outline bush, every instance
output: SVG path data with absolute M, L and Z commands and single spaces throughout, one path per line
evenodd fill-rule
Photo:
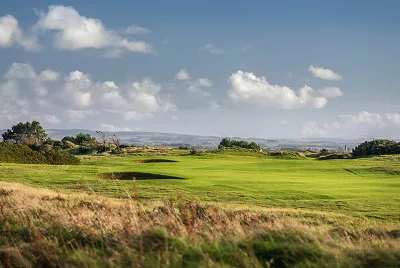
M 0 143 L 0 162 L 8 163 L 31 164 L 40 164 L 63 165 L 75 165 L 80 163 L 79 159 L 60 149 L 57 150 L 48 145 L 40 147 L 39 146 L 37 151 L 32 149 L 25 145 L 18 144 L 4 143 Z
M 90 147 L 85 145 L 83 145 L 79 147 L 78 152 L 81 154 L 88 154 L 93 153 L 93 148 Z
M 46 162 L 47 164 L 56 165 L 76 165 L 80 163 L 80 160 L 76 157 L 72 155 L 67 152 L 60 150 L 54 150 L 46 152 L 44 154 L 47 160 Z
M 353 156 L 356 157 L 375 155 L 392 154 L 400 154 L 400 143 L 396 142 L 397 141 L 382 139 L 377 139 L 379 140 L 366 141 L 360 144 L 356 147 L 353 150 Z
M 7 143 L 0 143 L 0 162 L 10 163 L 33 164 L 38 164 L 45 163 L 46 159 L 44 155 L 39 152 L 35 151 L 31 149 L 26 145 Z

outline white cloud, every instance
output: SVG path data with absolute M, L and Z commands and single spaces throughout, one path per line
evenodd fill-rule
M 326 88 L 318 89 L 316 93 L 320 96 L 323 97 L 328 98 L 332 98 L 339 97 L 344 95 L 340 88 L 336 87 L 324 87 Z
M 189 91 L 193 93 L 198 93 L 206 97 L 212 96 L 211 95 L 210 93 L 205 91 L 202 89 L 196 84 L 191 84 L 193 85 L 189 85 L 188 90 Z
M 5 77 L 10 80 L 13 79 L 19 80 L 20 79 L 32 79 L 36 78 L 36 74 L 32 66 L 28 64 L 18 63 L 13 63 L 11 67 L 9 69 Z
M 134 35 L 145 34 L 152 32 L 148 29 L 134 24 L 125 28 L 123 31 L 124 34 L 130 34 Z
M 103 24 L 99 19 L 83 17 L 72 7 L 60 6 L 62 5 L 54 6 L 49 6 L 48 13 L 40 13 L 40 19 L 35 28 L 40 29 L 54 31 L 56 32 L 54 43 L 57 48 L 61 50 L 76 50 L 88 48 L 99 49 L 109 48 L 112 51 L 118 51 L 118 53 L 114 53 L 114 56 L 119 56 L 125 52 L 154 53 L 154 50 L 151 44 L 141 41 L 130 41 L 120 36 L 114 31 L 105 28 Z
M 105 81 L 103 84 L 108 87 L 110 88 L 114 88 L 115 89 L 119 88 L 114 81 Z
M 4 78 L 4 82 L 0 82 L 0 99 L 2 100 L 0 122 L 17 118 L 40 118 L 49 123 L 56 123 L 58 118 L 68 117 L 71 122 L 81 121 L 87 117 L 106 113 L 110 113 L 128 120 L 136 120 L 150 118 L 159 113 L 165 113 L 177 110 L 175 104 L 170 101 L 168 95 L 163 94 L 162 85 L 154 82 L 149 78 L 144 78 L 139 81 L 119 87 L 115 81 L 94 81 L 89 74 L 76 70 L 63 77 L 56 71 L 46 69 L 37 76 L 33 67 L 27 64 L 13 63 Z M 50 110 L 54 117 L 48 115 Z
M 38 50 L 40 47 L 37 42 L 37 35 L 33 32 L 29 33 L 25 32 L 25 34 L 20 27 L 18 20 L 14 17 L 10 15 L 6 15 L 0 18 L 0 47 L 10 47 L 16 44 L 20 45 L 27 50 L 30 51 Z
M 59 76 L 59 73 L 54 71 L 50 69 L 46 69 L 40 73 L 39 77 L 41 81 L 48 81 L 50 82 L 58 80 Z
M 181 69 L 175 76 L 176 79 L 182 81 L 190 80 L 191 78 L 190 76 L 186 70 L 187 69 Z
M 114 132 L 127 132 L 134 131 L 130 128 L 126 127 L 118 127 L 114 125 L 110 124 L 101 124 L 100 126 L 103 131 Z
M 27 80 L 29 84 L 31 89 L 39 96 L 43 96 L 47 95 L 48 91 L 46 84 L 56 81 L 59 77 L 59 73 L 49 69 L 42 71 L 38 77 L 35 71 L 31 65 L 23 63 L 13 63 L 4 77 L 8 80 Z
M 269 108 L 293 109 L 304 108 L 321 108 L 327 104 L 327 96 L 319 96 L 322 94 L 309 87 L 305 86 L 299 90 L 298 94 L 293 90 L 286 86 L 270 85 L 264 77 L 258 77 L 251 73 L 239 71 L 231 75 L 228 81 L 230 85 L 229 96 L 234 102 L 243 102 Z
M 354 115 L 349 114 L 345 115 L 340 115 L 339 118 L 343 119 L 344 123 L 347 124 L 351 124 L 358 125 L 362 124 L 367 125 L 371 125 L 377 127 L 381 127 L 385 125 L 383 118 L 383 116 L 379 114 L 370 113 L 365 111 L 363 111 L 358 114 Z
M 219 48 L 212 44 L 206 44 L 206 45 L 200 48 L 200 50 L 206 51 L 212 54 L 222 54 L 226 52 L 224 50 Z
M 326 134 L 326 132 L 318 127 L 317 123 L 315 121 L 311 121 L 309 122 L 305 122 L 307 123 L 303 124 L 301 132 L 302 136 L 308 138 L 313 138 L 324 137 Z
M 45 115 L 44 118 L 45 121 L 50 124 L 57 124 L 61 122 L 59 118 L 57 116 L 53 115 Z
M 328 80 L 342 80 L 342 78 L 340 75 L 329 69 L 324 68 L 311 65 L 308 70 L 316 77 L 321 79 Z
M 0 47 L 7 47 L 12 46 L 14 42 L 16 42 L 19 37 L 18 37 L 21 33 L 18 22 L 14 17 L 10 15 L 5 15 L 7 16 L 0 17 Z
M 400 113 L 386 113 L 385 116 L 388 121 L 396 125 L 400 126 Z
M 372 113 L 365 111 L 358 112 L 360 113 L 352 114 L 338 115 L 336 121 L 325 123 L 320 127 L 315 122 L 311 125 L 304 128 L 305 132 L 313 126 L 315 130 L 319 130 L 327 136 L 334 137 L 390 137 L 397 136 L 400 125 L 400 114 L 396 113 L 385 113 L 387 114 Z
M 199 85 L 205 87 L 211 87 L 213 86 L 213 82 L 210 80 L 206 78 L 200 78 L 198 79 L 197 80 Z
M 91 116 L 97 114 L 97 113 L 92 110 L 78 110 L 68 109 L 67 112 L 68 118 L 69 118 L 71 122 L 78 122 L 86 118 L 86 117 Z
M 142 113 L 134 111 L 128 111 L 130 112 L 126 112 L 124 115 L 125 120 L 129 121 L 132 120 L 139 120 L 148 119 L 153 117 L 153 114 L 149 113 Z

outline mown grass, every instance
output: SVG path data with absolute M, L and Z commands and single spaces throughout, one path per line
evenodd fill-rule
M 387 222 L 378 222 L 334 213 L 289 209 L 276 209 L 203 204 L 181 200 L 143 203 L 134 198 L 122 199 L 107 198 L 96 194 L 61 194 L 48 190 L 29 187 L 14 183 L 0 182 L 0 263 L 5 267 L 122 267 L 224 267 L 228 266 L 239 267 L 397 267 L 400 263 L 400 225 Z
M 290 160 L 231 155 L 210 154 L 202 156 L 180 156 L 154 157 L 157 161 L 143 161 L 152 157 L 129 156 L 123 157 L 81 157 L 82 164 L 78 166 L 59 166 L 37 165 L 0 164 L 0 181 L 19 182 L 35 186 L 44 187 L 63 192 L 83 191 L 113 197 L 124 197 L 137 193 L 142 201 L 181 199 L 212 203 L 259 206 L 273 208 L 294 208 L 338 213 L 357 217 L 374 219 L 382 221 L 400 222 L 400 162 L 389 158 L 352 159 L 319 161 L 314 159 L 304 159 Z M 99 179 L 98 173 L 131 172 L 153 173 L 159 176 L 166 175 L 184 179 L 182 180 L 146 180 L 130 181 Z M 171 160 L 176 162 L 163 162 L 159 159 Z

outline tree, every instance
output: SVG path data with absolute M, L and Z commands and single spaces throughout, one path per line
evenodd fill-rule
M 221 140 L 221 141 L 218 148 L 221 149 L 225 147 L 237 147 L 254 150 L 256 151 L 260 151 L 261 148 L 260 147 L 257 143 L 253 142 L 250 143 L 246 141 L 242 140 L 231 140 L 227 138 L 225 138 Z
M 21 122 L 16 125 L 13 125 L 11 129 L 7 129 L 7 131 L 2 134 L 3 142 L 9 142 L 19 144 L 38 145 L 42 144 L 46 139 L 47 135 L 45 131 L 38 121 L 34 121 L 30 122 L 23 123 Z
M 74 139 L 74 143 L 78 145 L 82 145 L 86 143 L 92 143 L 96 141 L 95 137 L 93 137 L 89 134 L 85 134 L 81 132 L 79 133 L 78 133 Z
M 376 139 L 378 140 L 366 141 L 364 142 L 355 147 L 352 152 L 353 156 L 357 157 L 362 156 L 374 155 L 391 154 L 400 154 L 400 143 L 397 142 L 392 140 L 380 139 Z
M 64 137 L 63 137 L 61 141 L 64 142 L 68 142 L 66 141 L 74 143 L 75 142 L 75 138 L 71 136 L 66 136 Z
M 121 146 L 120 139 L 117 135 L 113 134 L 114 135 L 110 136 L 110 141 L 112 145 L 113 143 L 116 147 L 115 151 L 118 153 L 122 152 L 121 151 Z
M 98 135 L 98 140 L 100 144 L 104 147 L 106 147 L 108 142 L 108 138 L 105 132 L 101 131 L 96 131 L 96 132 Z

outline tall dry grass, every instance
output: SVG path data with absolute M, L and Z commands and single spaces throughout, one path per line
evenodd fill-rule
M 49 190 L 34 188 L 18 184 L 0 182 L 0 262 L 4 267 L 65 266 L 92 267 L 100 266 L 109 267 L 127 266 L 140 267 L 197 267 L 239 266 L 244 267 L 329 267 L 333 266 L 356 267 L 393 267 L 400 266 L 400 227 L 395 224 L 353 218 L 337 214 L 290 209 L 273 209 L 253 207 L 240 207 L 168 201 L 142 204 L 134 195 L 124 199 L 114 199 L 92 194 L 61 194 Z

